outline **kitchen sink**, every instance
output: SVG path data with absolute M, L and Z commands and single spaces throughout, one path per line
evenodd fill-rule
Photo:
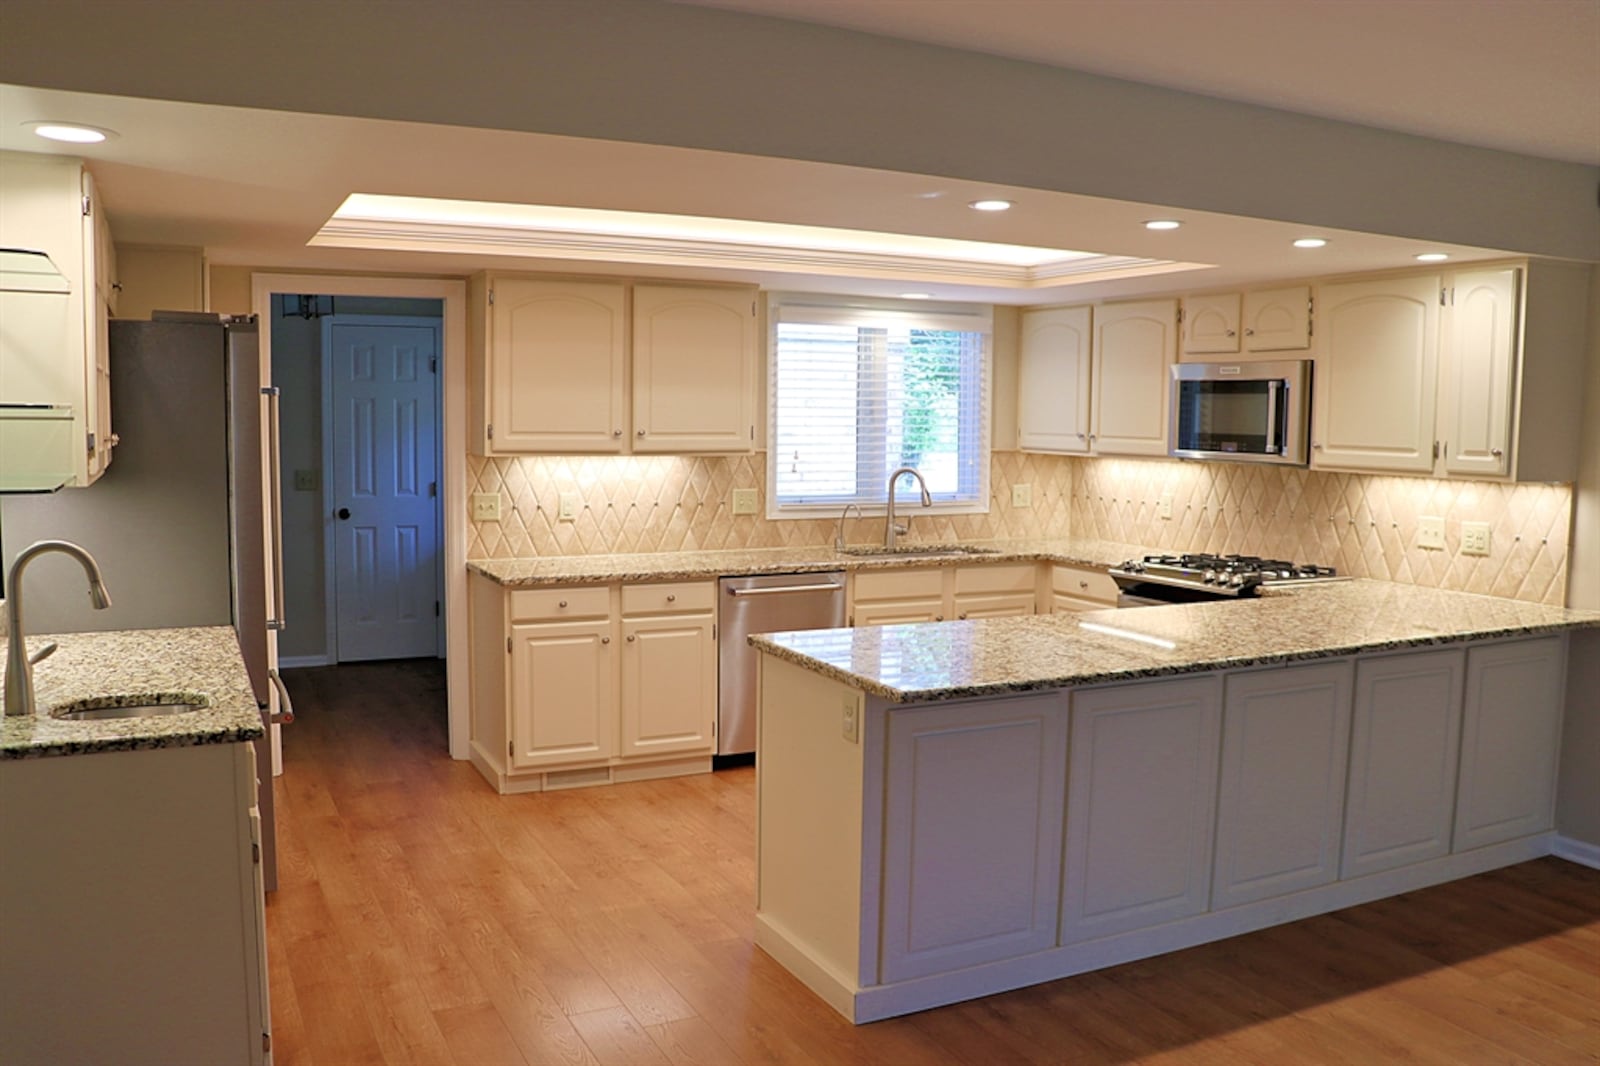
M 113 720 L 182 714 L 202 710 L 210 705 L 207 697 L 188 694 L 163 694 L 152 697 L 148 695 L 98 697 L 91 700 L 80 701 L 52 710 L 50 716 L 57 719 L 77 721 Z
M 840 554 L 865 557 L 913 557 L 936 556 L 977 556 L 999 554 L 999 549 L 958 544 L 902 544 L 891 548 L 880 545 L 869 545 L 849 546 L 836 549 Z

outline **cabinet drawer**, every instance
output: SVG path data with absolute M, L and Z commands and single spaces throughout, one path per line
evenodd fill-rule
M 1118 590 L 1115 582 L 1105 571 L 1057 564 L 1054 569 L 1052 580 L 1052 589 L 1056 593 L 1079 599 L 1086 599 L 1109 605 L 1116 605 Z
M 603 586 L 585 586 L 514 590 L 511 594 L 511 614 L 512 621 L 604 617 L 610 613 L 609 587 Z
M 1031 594 L 1035 588 L 1037 570 L 1033 564 L 992 564 L 979 566 L 965 566 L 957 569 L 955 576 L 955 595 L 978 593 L 1026 592 Z
M 622 612 L 624 616 L 667 613 L 709 611 L 715 607 L 716 587 L 713 582 L 682 582 L 672 583 L 625 585 L 621 591 Z
M 931 569 L 924 569 L 859 572 L 854 576 L 854 597 L 855 601 L 912 599 L 932 597 L 939 600 L 943 595 L 943 571 L 937 568 Z

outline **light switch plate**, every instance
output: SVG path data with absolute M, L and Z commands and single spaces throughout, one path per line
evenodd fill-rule
M 1159 498 L 1157 504 L 1157 518 L 1165 520 L 1171 520 L 1173 511 L 1174 497 L 1173 493 L 1164 493 Z
M 734 515 L 752 515 L 758 512 L 758 494 L 756 489 L 750 488 L 737 488 L 732 491 L 732 510 Z
M 1462 522 L 1462 553 L 1467 555 L 1486 556 L 1490 554 L 1490 545 L 1491 539 L 1490 524 L 1486 522 Z
M 321 470 L 314 469 L 295 469 L 294 474 L 294 479 L 293 483 L 295 491 L 312 492 L 319 491 L 321 486 Z
M 473 521 L 498 521 L 500 517 L 500 497 L 498 493 L 473 493 L 471 497 L 471 512 Z
M 1031 483 L 1019 483 L 1012 486 L 1012 507 L 1020 509 L 1031 508 L 1032 498 Z
M 842 706 L 842 736 L 844 740 L 853 743 L 859 742 L 859 705 L 854 698 L 844 698 Z
M 1445 548 L 1445 526 L 1443 517 L 1431 516 L 1420 516 L 1418 522 L 1416 542 L 1418 549 L 1441 550 Z
M 581 494 L 577 492 L 561 492 L 559 498 L 559 508 L 558 517 L 559 521 L 568 522 L 575 521 L 577 512 L 582 508 Z

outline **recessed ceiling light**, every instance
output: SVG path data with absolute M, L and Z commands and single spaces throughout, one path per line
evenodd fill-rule
M 1000 199 L 983 199 L 971 202 L 969 206 L 975 210 L 989 212 L 999 212 L 1009 210 L 1013 205 L 1011 201 Z
M 931 298 L 931 294 L 924 292 L 907 292 L 900 294 L 900 298 L 911 300 L 925 300 Z
M 1298 248 L 1309 249 L 1321 248 L 1328 244 L 1328 240 L 1323 238 L 1315 237 L 1298 238 L 1292 242 L 1294 247 Z
M 1148 220 L 1144 224 L 1146 229 L 1159 231 L 1166 230 L 1174 230 L 1178 228 L 1183 224 L 1180 221 L 1167 219 Z
M 44 121 L 25 123 L 26 128 L 31 128 L 36 135 L 56 141 L 79 144 L 96 144 L 116 136 L 115 132 L 108 129 L 72 124 Z
M 1421 262 L 1437 262 L 1447 260 L 1449 257 L 1448 253 L 1436 252 L 1417 254 L 1414 259 Z

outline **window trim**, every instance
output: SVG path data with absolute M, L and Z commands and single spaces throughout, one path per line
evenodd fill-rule
M 864 517 L 879 517 L 887 514 L 887 502 L 860 503 L 854 500 L 808 504 L 781 504 L 777 494 L 777 350 L 779 322 L 806 322 L 863 327 L 912 324 L 917 328 L 982 334 L 978 388 L 980 411 L 975 499 L 935 502 L 930 508 L 921 507 L 914 487 L 908 488 L 903 477 L 897 495 L 896 515 L 959 515 L 988 513 L 992 510 L 991 481 L 994 404 L 993 391 L 994 369 L 993 309 L 991 305 L 922 302 L 870 297 L 772 293 L 768 297 L 766 324 L 766 469 L 765 516 L 769 521 L 835 519 L 854 502 Z

